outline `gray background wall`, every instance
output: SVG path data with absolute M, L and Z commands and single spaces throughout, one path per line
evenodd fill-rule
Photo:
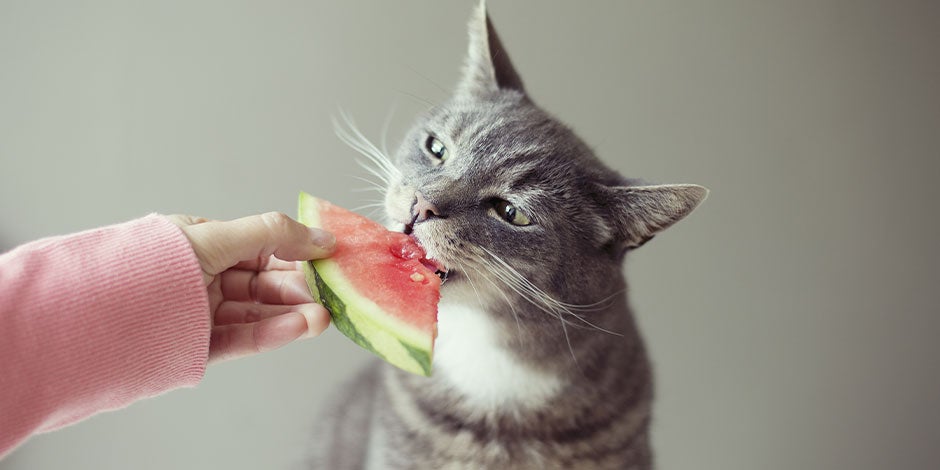
M 652 350 L 658 381 L 654 442 L 662 469 L 920 469 L 940 466 L 940 371 L 938 367 L 938 214 L 940 162 L 940 3 L 927 1 L 515 2 L 491 0 L 490 12 L 534 98 L 579 131 L 607 161 L 626 174 L 664 182 L 695 182 L 711 187 L 711 197 L 695 214 L 637 252 L 627 261 L 634 304 Z M 376 140 L 391 109 L 391 143 L 426 102 L 440 102 L 455 82 L 465 47 L 465 23 L 473 2 L 0 1 L 0 239 L 6 248 L 40 237 L 122 221 L 154 211 L 230 218 L 273 209 L 293 213 L 296 192 L 303 189 L 355 208 L 375 197 L 358 191 L 356 155 L 333 136 L 329 118 L 343 107 Z M 298 460 L 320 401 L 368 357 L 333 330 L 323 337 L 259 357 L 213 367 L 197 389 L 178 390 L 31 440 L 0 464 L 2 470 L 45 469 L 283 468 Z

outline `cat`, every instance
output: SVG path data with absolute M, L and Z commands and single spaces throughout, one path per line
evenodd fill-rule
M 462 77 L 452 98 L 417 121 L 404 140 L 393 162 L 376 150 L 371 152 L 388 184 L 384 205 L 392 227 L 416 238 L 431 256 L 445 267 L 432 377 L 419 377 L 376 361 L 345 387 L 319 423 L 310 466 L 329 469 L 558 468 L 648 469 L 653 465 L 648 432 L 653 391 L 650 365 L 628 303 L 622 265 L 626 254 L 687 215 L 705 199 L 708 190 L 698 185 L 650 185 L 623 177 L 603 164 L 584 142 L 530 99 L 481 2 L 471 18 L 469 51 Z

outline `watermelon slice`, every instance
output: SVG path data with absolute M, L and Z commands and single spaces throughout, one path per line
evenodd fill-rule
M 437 307 L 440 296 L 441 279 L 437 274 L 435 264 L 427 259 L 424 251 L 413 238 L 402 233 L 389 231 L 372 220 L 302 192 L 299 198 L 299 220 L 308 226 L 322 228 L 334 234 L 337 240 L 335 252 L 330 258 L 304 263 L 307 283 L 315 299 L 329 310 L 335 327 L 359 345 L 401 369 L 426 376 L 430 375 L 434 342 L 437 332 Z

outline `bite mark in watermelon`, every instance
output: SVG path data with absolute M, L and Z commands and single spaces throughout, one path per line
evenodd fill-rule
M 431 374 L 434 341 L 437 334 L 437 307 L 440 297 L 441 280 L 435 273 L 434 263 L 428 260 L 424 251 L 413 238 L 402 233 L 390 231 L 372 220 L 301 191 L 299 199 L 299 220 L 306 225 L 327 230 L 336 236 L 336 250 L 330 258 L 303 263 L 306 279 L 314 298 L 330 312 L 335 327 L 359 345 L 401 369 L 426 376 Z

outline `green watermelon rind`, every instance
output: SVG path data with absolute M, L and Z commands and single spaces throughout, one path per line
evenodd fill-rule
M 419 375 L 430 376 L 434 340 L 424 333 L 392 317 L 379 306 L 358 292 L 352 282 L 344 275 L 340 266 L 333 260 L 327 258 L 303 263 L 307 283 L 315 300 L 329 311 L 334 325 L 338 330 L 357 344 L 399 368 Z M 299 203 L 299 220 L 310 227 L 319 227 L 320 223 L 316 207 L 317 198 L 301 192 Z
M 403 370 L 427 376 L 431 375 L 432 345 L 422 339 L 426 336 L 401 325 L 395 325 L 390 321 L 381 321 L 387 314 L 372 302 L 365 299 L 350 286 L 343 286 L 341 281 L 337 281 L 335 274 L 336 267 L 319 260 L 305 263 L 304 267 L 307 283 L 316 300 L 329 311 L 334 325 L 338 330 L 357 344 Z M 325 279 L 332 279 L 332 285 L 328 284 Z

